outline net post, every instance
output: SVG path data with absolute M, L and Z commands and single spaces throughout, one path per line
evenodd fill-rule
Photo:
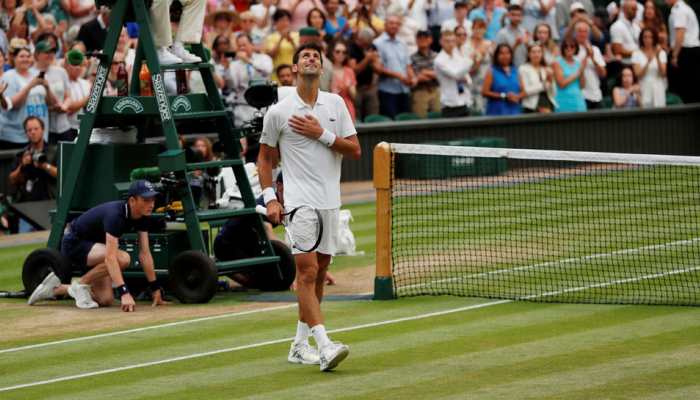
M 373 156 L 373 182 L 376 192 L 376 269 L 374 285 L 374 300 L 385 300 L 394 299 L 391 259 L 391 186 L 392 182 L 391 175 L 391 146 L 384 141 L 375 146 Z

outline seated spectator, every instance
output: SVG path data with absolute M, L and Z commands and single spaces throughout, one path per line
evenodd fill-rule
M 412 111 L 425 119 L 430 111 L 435 112 L 440 111 L 440 92 L 439 85 L 434 65 L 436 54 L 431 48 L 432 42 L 432 34 L 427 31 L 419 31 L 416 37 L 416 41 L 418 45 L 418 51 L 411 56 L 411 65 L 416 76 L 417 85 L 412 88 L 411 99 L 412 97 Z M 454 50 L 459 53 L 457 49 Z
M 668 29 L 661 13 L 654 2 L 653 0 L 648 0 L 644 2 L 643 17 L 640 23 L 640 28 L 643 29 L 648 28 L 657 32 L 659 44 L 663 50 L 668 51 L 669 49 L 668 34 Z M 639 44 L 641 47 L 641 42 Z
M 639 80 L 640 91 L 641 95 L 640 104 L 643 107 L 662 107 L 666 105 L 666 91 L 667 83 L 666 79 L 667 65 L 667 54 L 660 45 L 657 32 L 650 28 L 643 28 L 640 35 L 640 49 L 634 52 L 632 59 L 634 74 Z
M 230 102 L 229 96 L 230 97 L 233 85 L 230 74 L 228 73 L 230 65 L 236 53 L 230 49 L 234 48 L 235 42 L 231 43 L 227 34 L 217 35 L 213 41 L 211 49 L 212 49 L 211 63 L 214 65 L 214 81 L 221 92 L 222 98 L 228 102 Z
M 513 50 L 513 64 L 517 67 L 523 64 L 527 57 L 527 45 L 530 41 L 529 32 L 521 25 L 522 17 L 522 8 L 517 4 L 511 4 L 508 8 L 508 24 L 498 32 L 495 42 L 498 44 L 507 43 Z
M 522 105 L 524 113 L 550 113 L 554 111 L 555 107 L 556 86 L 554 82 L 552 69 L 546 65 L 544 57 L 544 50 L 541 44 L 536 43 L 529 46 L 527 62 L 518 69 L 523 88 L 525 95 L 522 100 Z
M 310 11 L 315 8 L 320 9 L 324 9 L 321 0 L 280 0 L 278 4 L 278 9 L 286 9 L 290 14 L 290 29 L 293 31 L 298 31 L 305 26 L 308 26 L 307 17 Z
M 472 9 L 469 15 L 469 20 L 473 22 L 477 19 L 480 19 L 484 21 L 487 27 L 484 36 L 487 40 L 495 40 L 498 32 L 503 26 L 503 21 L 507 12 L 507 10 L 501 6 L 496 6 L 496 0 L 483 0 L 482 6 Z
M 605 78 L 607 74 L 606 67 L 606 63 L 598 47 L 592 45 L 589 39 L 590 35 L 590 28 L 587 22 L 579 21 L 574 24 L 575 39 L 580 49 L 575 57 L 580 63 L 586 58 L 588 59 L 584 73 L 585 79 L 585 83 L 582 90 L 588 110 L 602 108 L 602 101 L 601 78 Z
M 331 87 L 331 92 L 340 95 L 343 99 L 353 120 L 357 119 L 354 105 L 354 101 L 357 93 L 356 88 L 357 84 L 355 74 L 352 68 L 348 66 L 348 50 L 346 45 L 342 42 L 337 42 L 334 46 L 332 51 L 329 55 L 333 64 L 333 73 Z
M 536 26 L 533 32 L 533 41 L 541 45 L 544 51 L 544 60 L 547 65 L 551 65 L 559 55 L 559 50 L 552 36 L 552 28 L 547 24 L 543 23 Z
M 371 28 L 375 37 L 381 35 L 385 28 L 385 22 L 376 16 L 372 3 L 372 0 L 359 0 L 357 6 L 350 14 L 348 23 L 353 33 L 356 34 L 364 28 Z
M 23 122 L 23 127 L 28 144 L 23 150 L 19 152 L 13 165 L 9 177 L 10 182 L 17 191 L 13 197 L 14 202 L 36 201 L 52 199 L 56 199 L 55 187 L 58 170 L 55 165 L 55 148 L 45 141 L 45 126 L 43 120 L 35 116 L 29 116 Z M 19 233 L 29 232 L 34 229 L 24 220 L 20 220 Z
M 349 39 L 352 33 L 347 20 L 344 15 L 338 15 L 340 0 L 326 0 L 325 4 L 326 16 L 325 24 L 323 29 L 328 37 L 332 40 Z
M 461 27 L 464 29 L 467 36 L 471 35 L 471 31 L 472 23 L 467 17 L 469 9 L 468 4 L 465 0 L 457 0 L 454 4 L 454 18 L 449 19 L 443 22 L 441 27 L 441 31 L 455 31 L 456 27 Z
M 622 7 L 623 15 L 615 21 L 610 28 L 611 40 L 611 44 L 613 55 L 625 65 L 631 65 L 631 59 L 633 52 L 639 49 L 638 40 L 641 29 L 639 25 L 635 20 L 637 9 L 637 4 L 636 0 L 622 0 Z
M 246 11 L 240 14 L 240 30 L 236 32 L 236 36 L 241 33 L 245 33 L 250 39 L 252 44 L 255 48 L 256 52 L 262 49 L 263 43 L 266 35 L 262 35 L 255 29 L 256 23 L 256 18 L 251 11 Z
M 208 205 L 216 201 L 216 195 L 215 184 L 212 178 L 216 177 L 220 172 L 220 168 L 211 168 L 204 170 L 198 170 L 192 171 L 192 176 L 190 179 L 190 184 L 193 190 L 193 196 L 201 208 L 208 208 Z M 217 159 L 213 151 L 213 146 L 210 140 L 206 137 L 201 136 L 195 139 L 191 149 L 194 154 L 197 162 L 202 162 L 213 161 Z
M 469 116 L 469 111 L 468 107 L 471 105 L 471 92 L 469 87 L 471 83 L 469 72 L 471 68 L 472 59 L 464 58 L 456 48 L 456 40 L 454 32 L 450 31 L 443 31 L 441 39 L 441 45 L 442 49 L 435 59 L 435 72 L 439 81 L 440 103 L 442 107 L 442 116 L 447 118 Z
M 287 64 L 282 64 L 276 68 L 275 72 L 278 80 L 279 86 L 295 86 L 295 76 L 291 65 Z
M 10 104 L 9 110 L 0 114 L 0 149 L 22 148 L 28 143 L 23 124 L 28 116 L 35 116 L 41 119 L 43 123 L 42 130 L 45 135 L 44 140 L 48 141 L 48 132 L 46 128 L 49 122 L 48 115 L 49 106 L 53 106 L 56 102 L 44 74 L 31 67 L 32 63 L 32 54 L 28 48 L 15 49 L 14 58 L 15 69 L 8 71 L 3 75 L 2 80 L 8 86 L 5 92 Z
M 233 11 L 226 9 L 219 9 L 214 12 L 209 14 L 205 20 L 205 25 L 211 28 L 206 34 L 204 40 L 205 46 L 211 49 L 215 47 L 214 43 L 216 38 L 223 36 L 231 43 L 231 51 L 235 51 L 235 35 L 233 31 L 233 25 L 236 15 Z
M 77 137 L 80 123 L 78 117 L 79 111 L 86 105 L 89 98 L 90 90 L 90 84 L 87 80 L 82 78 L 85 69 L 86 59 L 81 51 L 73 49 L 66 54 L 65 68 L 69 78 L 68 97 L 64 103 L 62 109 L 66 113 L 69 123 L 70 128 L 69 132 L 57 140 L 72 141 Z
M 523 16 L 522 25 L 527 31 L 535 33 L 537 27 L 542 25 L 549 27 L 550 39 L 557 40 L 559 39 L 559 33 L 556 27 L 556 12 L 555 8 L 557 1 L 555 0 L 523 0 L 521 4 L 523 11 Z
M 326 35 L 325 28 L 326 22 L 326 18 L 323 12 L 320 8 L 314 8 L 308 11 L 306 22 L 306 26 L 311 27 L 317 30 L 321 38 L 325 39 Z
M 588 61 L 588 57 L 584 57 L 582 61 L 578 61 L 575 56 L 579 51 L 579 47 L 575 40 L 571 38 L 565 38 L 561 45 L 561 50 L 562 56 L 558 57 L 557 61 L 552 65 L 557 86 L 556 101 L 556 112 L 578 112 L 587 110 L 585 100 L 581 88 L 585 86 L 585 71 Z
M 484 38 L 486 30 L 486 24 L 484 20 L 480 19 L 473 20 L 472 31 L 472 35 L 467 41 L 465 45 L 466 49 L 463 54 L 472 59 L 472 66 L 470 73 L 472 84 L 470 87 L 473 104 L 472 108 L 480 113 L 485 113 L 486 100 L 481 93 L 485 76 L 491 67 L 492 59 L 493 42 Z
M 380 58 L 379 54 L 376 48 L 372 43 L 374 36 L 374 32 L 369 28 L 364 28 L 355 36 L 354 40 L 349 47 L 349 61 L 348 65 L 354 70 L 357 82 L 357 95 L 355 99 L 355 107 L 357 120 L 363 120 L 366 116 L 379 113 L 378 86 L 378 74 L 375 65 L 379 62 Z
M 290 12 L 284 9 L 278 9 L 273 16 L 273 20 L 275 32 L 268 35 L 265 41 L 265 51 L 273 60 L 273 66 L 276 67 L 282 64 L 292 64 L 292 57 L 299 43 L 299 33 L 292 30 L 290 24 L 291 16 Z M 275 79 L 278 77 L 274 76 L 271 78 Z
M 494 60 L 492 66 L 485 77 L 482 89 L 482 94 L 487 100 L 486 115 L 508 115 L 519 114 L 522 112 L 520 102 L 525 93 L 522 91 L 523 86 L 518 75 L 517 67 L 513 65 L 513 52 L 508 44 L 503 43 L 496 46 L 494 53 Z
M 640 88 L 636 81 L 636 78 L 632 67 L 623 67 L 618 84 L 613 90 L 612 94 L 613 100 L 613 104 L 615 108 L 635 108 L 640 106 L 640 100 L 641 96 L 640 92 Z
M 380 113 L 393 119 L 396 115 L 410 110 L 409 99 L 409 89 L 414 83 L 414 78 L 406 45 L 398 39 L 397 34 L 400 28 L 401 20 L 399 16 L 388 16 L 386 23 L 386 31 L 373 42 L 379 53 L 379 60 L 375 63 L 374 68 L 380 75 L 378 90 Z
M 244 96 L 246 90 L 248 89 L 250 81 L 259 80 L 268 80 L 273 72 L 272 59 L 267 55 L 256 51 L 254 46 L 250 38 L 247 34 L 240 32 L 236 40 L 237 46 L 236 59 L 231 62 L 227 73 L 231 83 L 231 103 L 233 106 L 234 122 L 236 126 L 240 126 L 253 118 L 256 109 L 249 105 Z

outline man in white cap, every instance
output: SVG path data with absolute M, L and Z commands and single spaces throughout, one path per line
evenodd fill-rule
M 188 52 L 184 47 L 184 43 L 200 43 L 201 41 L 205 14 L 206 0 L 179 0 L 183 7 L 182 14 L 174 41 L 171 30 L 170 11 L 171 0 L 154 0 L 150 10 L 150 20 L 153 38 L 157 50 L 158 60 L 161 65 L 168 65 L 182 63 L 198 63 L 202 62 L 201 58 Z

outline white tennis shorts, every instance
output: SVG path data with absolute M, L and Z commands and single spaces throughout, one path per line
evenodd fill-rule
M 323 227 L 323 231 L 320 243 L 319 244 L 315 251 L 324 254 L 334 256 L 336 252 L 339 221 L 339 209 L 332 209 L 318 210 L 321 216 Z M 294 217 L 294 223 L 295 235 L 304 236 L 304 222 L 301 220 L 297 222 L 298 215 Z M 292 254 L 303 254 L 305 253 L 292 247 Z

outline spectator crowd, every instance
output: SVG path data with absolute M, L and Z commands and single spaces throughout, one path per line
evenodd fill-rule
M 341 95 L 355 121 L 433 116 L 506 115 L 525 113 L 578 112 L 596 108 L 663 107 L 669 101 L 700 102 L 700 42 L 696 12 L 682 0 L 621 0 L 607 4 L 584 0 L 383 0 L 257 0 L 206 0 L 206 16 L 201 39 L 214 67 L 214 79 L 238 126 L 252 118 L 256 110 L 248 105 L 243 94 L 253 80 L 273 80 L 282 86 L 294 85 L 295 77 L 291 63 L 296 47 L 314 40 L 325 47 L 321 89 Z M 19 152 L 10 179 L 20 198 L 33 200 L 54 196 L 50 183 L 57 176 L 49 147 L 59 140 L 74 140 L 79 129 L 78 115 L 86 103 L 98 63 L 93 54 L 102 50 L 110 20 L 110 8 L 96 6 L 94 0 L 1 0 L 0 11 L 0 149 L 15 149 Z M 128 23 L 122 30 L 104 93 L 123 96 L 133 73 L 148 82 L 148 70 L 133 71 L 139 34 L 138 24 Z M 157 43 L 173 43 L 171 49 L 158 48 L 160 63 L 196 62 L 200 59 L 184 50 L 177 34 L 183 7 L 179 0 L 172 1 L 169 11 L 174 41 L 158 38 Z M 205 92 L 200 73 L 188 70 L 184 91 Z M 166 89 L 171 93 L 182 93 L 182 84 L 174 71 L 165 74 Z

